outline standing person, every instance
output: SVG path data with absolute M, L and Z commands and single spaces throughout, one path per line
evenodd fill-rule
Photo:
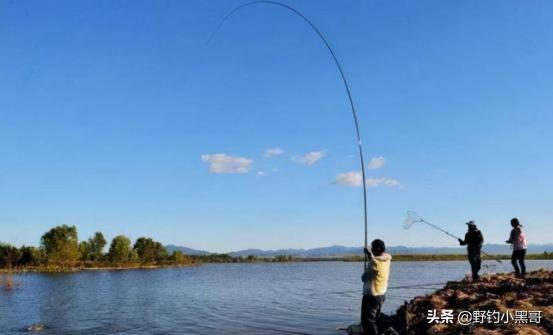
M 467 249 L 468 259 L 471 266 L 472 276 L 472 280 L 479 280 L 479 273 L 481 266 L 481 250 L 484 239 L 482 234 L 477 228 L 475 222 L 471 220 L 472 221 L 467 222 L 468 227 L 468 231 L 465 235 L 465 240 L 458 239 L 460 245 L 467 245 Z
M 510 238 L 505 242 L 512 245 L 513 250 L 511 260 L 513 266 L 515 271 L 515 276 L 524 278 L 526 270 L 524 259 L 526 254 L 527 247 L 527 243 L 525 235 L 522 226 L 517 218 L 513 218 L 511 221 L 511 225 L 513 228 L 510 234 Z
M 371 244 L 371 251 L 363 249 L 368 258 L 368 265 L 362 276 L 363 288 L 363 296 L 361 310 L 361 322 L 365 335 L 375 335 L 379 334 L 377 326 L 377 320 L 380 315 L 381 308 L 385 300 L 385 296 L 388 286 L 388 281 L 391 261 L 392 257 L 385 252 L 385 243 L 379 239 L 375 239 Z

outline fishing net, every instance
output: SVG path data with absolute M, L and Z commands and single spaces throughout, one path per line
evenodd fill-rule
M 404 222 L 403 224 L 403 228 L 406 229 L 408 229 L 412 227 L 415 223 L 420 222 L 423 220 L 421 218 L 416 212 L 412 211 L 407 211 L 407 217 Z

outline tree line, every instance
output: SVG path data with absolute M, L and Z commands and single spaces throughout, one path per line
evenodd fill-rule
M 75 226 L 61 225 L 51 229 L 42 235 L 39 247 L 27 246 L 16 247 L 10 244 L 0 243 L 0 268 L 37 268 L 41 269 L 115 267 L 135 267 L 147 265 L 152 266 L 168 266 L 183 265 L 195 263 L 246 263 L 269 262 L 287 262 L 299 260 L 291 256 L 281 255 L 270 258 L 264 258 L 253 255 L 245 256 L 233 256 L 226 254 L 186 255 L 179 250 L 175 250 L 169 253 L 163 244 L 148 237 L 139 237 L 134 243 L 125 235 L 115 236 L 109 243 L 101 232 L 96 232 L 86 240 L 79 241 L 77 229 Z
M 16 247 L 5 243 L 0 243 L 0 269 L 25 268 L 53 269 L 64 268 L 124 267 L 155 266 L 175 266 L 196 263 L 244 263 L 275 262 L 337 260 L 348 261 L 362 261 L 362 256 L 349 256 L 334 258 L 297 258 L 287 255 L 278 255 L 272 258 L 258 257 L 254 255 L 244 256 L 232 256 L 227 254 L 185 255 L 180 250 L 175 250 L 169 253 L 163 244 L 148 237 L 140 237 L 133 243 L 126 235 L 119 235 L 114 237 L 109 244 L 101 232 L 96 232 L 86 240 L 79 241 L 76 226 L 61 225 L 51 229 L 41 236 L 39 247 L 27 246 Z M 394 260 L 444 260 L 465 259 L 466 255 L 395 255 Z M 553 252 L 543 252 L 543 254 L 529 254 L 526 259 L 553 259 Z M 498 255 L 498 257 L 508 259 L 509 255 Z
M 109 243 L 101 232 L 96 232 L 87 240 L 79 241 L 76 226 L 61 225 L 54 227 L 41 236 L 39 247 L 27 246 L 16 247 L 10 244 L 0 243 L 0 268 L 42 267 L 46 266 L 67 268 L 68 267 L 100 267 L 135 265 L 169 265 L 188 264 L 192 262 L 191 258 L 179 251 L 173 251 L 170 255 L 162 244 L 148 237 L 139 237 L 133 244 L 127 236 L 123 235 L 116 236 L 112 239 L 107 252 L 104 252 Z

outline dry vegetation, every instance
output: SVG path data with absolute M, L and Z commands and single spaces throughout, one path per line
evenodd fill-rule
M 418 297 L 400 308 L 392 318 L 395 328 L 406 334 L 443 334 L 448 335 L 471 334 L 496 335 L 496 334 L 523 335 L 531 334 L 546 335 L 553 334 L 553 271 L 539 270 L 528 273 L 526 279 L 515 278 L 512 274 L 494 274 L 482 277 L 479 282 L 472 282 L 465 280 L 458 282 L 449 282 L 444 288 L 424 297 Z M 470 326 L 462 326 L 455 322 L 451 324 L 429 324 L 427 318 L 428 310 L 437 310 L 452 309 L 455 315 L 461 311 L 488 310 L 515 313 L 516 310 L 533 311 L 541 311 L 541 322 L 537 324 L 517 324 L 513 322 L 496 324 L 492 323 L 474 324 Z
M 17 271 L 14 270 L 10 268 L 2 272 L 0 272 L 0 289 L 5 293 L 9 293 L 13 290 L 19 287 L 19 282 L 17 279 Z

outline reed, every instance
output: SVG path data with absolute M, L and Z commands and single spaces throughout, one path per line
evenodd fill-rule
M 0 289 L 5 293 L 9 293 L 16 289 L 20 287 L 20 283 L 17 279 L 18 271 L 16 267 L 15 269 L 11 266 L 11 262 L 8 262 L 6 269 L 2 272 L 0 272 Z

